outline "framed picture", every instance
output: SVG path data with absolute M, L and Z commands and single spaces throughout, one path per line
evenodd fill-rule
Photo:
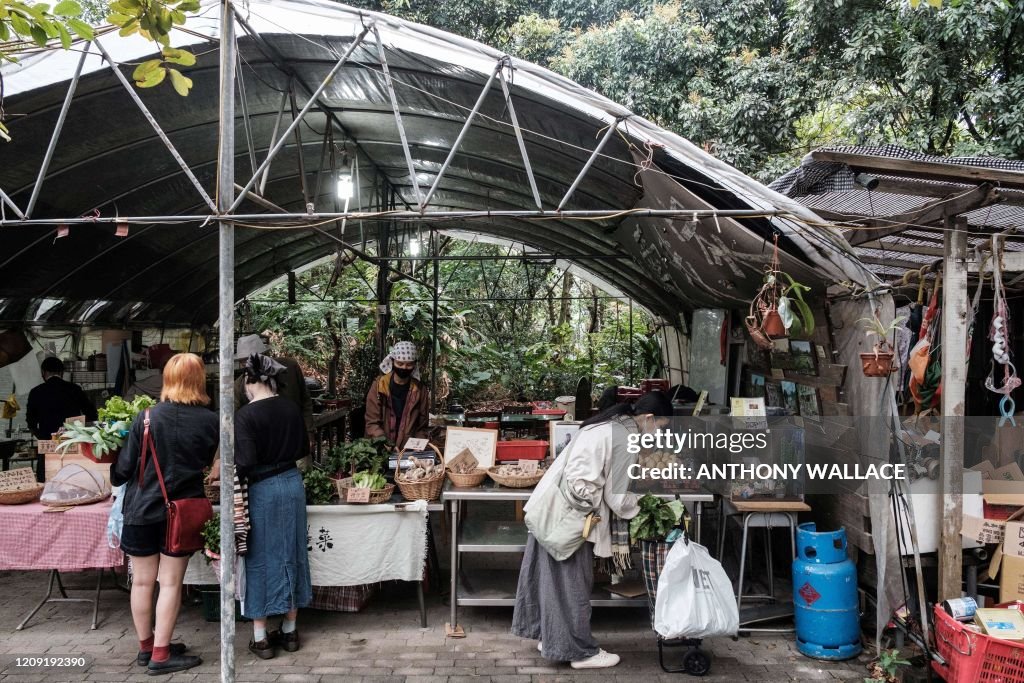
M 790 369 L 798 373 L 808 375 L 816 375 L 817 373 L 813 344 L 809 341 L 793 340 L 790 345 Z
M 478 462 L 480 467 L 485 469 L 495 465 L 496 448 L 499 434 L 498 430 L 460 427 L 447 427 L 444 457 L 446 463 L 468 448 Z
M 805 417 L 816 418 L 821 417 L 821 412 L 817 388 L 805 385 L 798 385 L 798 399 L 800 415 Z
M 783 407 L 782 392 L 779 384 L 774 382 L 766 382 L 765 387 L 766 394 L 765 395 L 767 406 L 779 408 Z
M 780 383 L 782 395 L 782 406 L 793 415 L 800 415 L 799 404 L 799 400 L 796 383 L 791 381 L 783 381 Z
M 766 379 L 765 375 L 756 373 L 751 373 L 750 378 L 750 397 L 755 398 L 764 398 L 766 395 L 765 389 Z
M 552 459 L 556 458 L 573 439 L 580 428 L 582 421 L 553 421 L 549 423 L 549 454 Z

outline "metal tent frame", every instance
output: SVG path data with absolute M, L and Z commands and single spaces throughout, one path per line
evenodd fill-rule
M 323 0 L 251 0 L 238 7 L 228 0 L 207 0 L 186 29 L 172 32 L 172 44 L 197 52 L 192 94 L 182 99 L 166 88 L 137 91 L 124 71 L 154 53 L 154 45 L 137 36 L 116 40 L 108 27 L 66 53 L 53 48 L 33 50 L 16 65 L 3 66 L 4 109 L 13 139 L 0 153 L 0 321 L 140 325 L 148 321 L 234 330 L 234 306 L 244 295 L 309 263 L 335 253 L 368 259 L 380 265 L 380 315 L 387 316 L 387 278 L 403 257 L 395 251 L 403 233 L 416 229 L 469 231 L 519 244 L 560 262 L 573 263 L 637 303 L 678 325 L 680 311 L 707 305 L 743 305 L 760 286 L 772 236 L 780 235 L 784 268 L 805 283 L 878 285 L 852 253 L 840 233 L 798 203 L 760 185 L 686 141 L 565 78 L 454 35 Z M 233 479 L 233 337 L 220 334 L 221 480 Z M 222 681 L 234 680 L 234 620 L 221 619 Z M 233 545 L 223 547 L 222 615 L 233 615 Z M 341 170 L 350 170 L 357 189 L 351 203 L 333 190 Z M 421 260 L 433 260 L 433 285 L 421 281 L 438 300 L 436 248 Z M 232 534 L 230 517 L 225 516 L 221 534 Z M 224 487 L 222 505 L 230 506 L 230 488 Z

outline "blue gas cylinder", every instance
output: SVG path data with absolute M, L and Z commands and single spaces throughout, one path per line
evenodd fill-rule
M 857 656 L 862 650 L 860 634 L 856 566 L 847 556 L 847 542 L 845 529 L 829 532 L 817 532 L 815 523 L 804 523 L 799 525 L 796 536 L 798 555 L 792 565 L 795 626 L 798 650 L 806 656 L 828 660 L 844 660 Z

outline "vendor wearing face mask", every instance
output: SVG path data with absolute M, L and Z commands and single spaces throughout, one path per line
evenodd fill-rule
M 365 419 L 365 437 L 384 436 L 400 450 L 409 438 L 427 438 L 429 425 L 429 397 L 425 386 L 418 380 L 417 361 L 417 350 L 413 342 L 401 341 L 396 344 L 380 365 L 382 375 L 373 382 L 367 396 Z

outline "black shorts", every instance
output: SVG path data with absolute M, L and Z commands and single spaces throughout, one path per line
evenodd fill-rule
M 193 553 L 171 553 L 166 550 L 166 520 L 157 523 L 138 525 L 123 525 L 120 544 L 120 549 L 127 555 L 137 557 L 145 557 L 159 554 L 163 554 L 172 557 L 188 557 Z

